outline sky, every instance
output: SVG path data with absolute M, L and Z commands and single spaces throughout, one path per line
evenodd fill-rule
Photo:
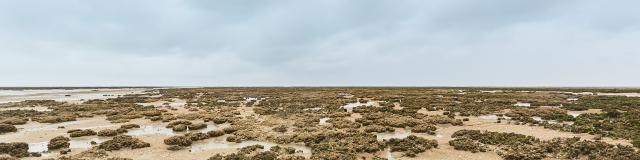
M 640 4 L 639 0 L 533 0 L 529 1 L 495 0 L 324 0 L 315 1 L 293 0 L 76 0 L 0 0 L 0 86 L 282 86 L 640 86 Z

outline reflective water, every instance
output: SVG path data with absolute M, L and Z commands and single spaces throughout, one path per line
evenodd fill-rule
M 589 113 L 602 113 L 602 110 L 600 109 L 587 109 L 589 110 L 579 111 L 567 111 L 567 114 L 573 116 L 573 117 L 577 117 L 582 114 Z
M 538 121 L 542 121 L 544 120 L 540 117 L 538 116 L 535 116 L 531 117 L 533 120 Z
M 481 91 L 481 93 L 493 93 L 504 92 L 501 90 L 483 90 L 485 91 Z
M 81 137 L 77 138 L 71 138 L 69 148 L 74 149 L 87 149 L 92 147 L 91 141 L 95 141 L 98 145 L 99 144 L 105 141 L 109 140 L 109 138 L 99 137 L 87 138 L 89 137 Z M 46 142 L 41 142 L 29 143 L 29 152 L 37 152 L 41 153 L 43 152 L 47 152 L 48 150 L 47 146 L 49 142 L 45 141 Z
M 391 150 L 389 147 L 385 149 L 386 153 L 386 156 L 387 160 L 393 160 L 394 159 L 391 152 Z
M 567 114 L 573 116 L 574 118 L 579 116 L 580 115 L 584 113 L 583 111 L 567 111 Z
M 567 98 L 567 101 L 577 101 L 580 99 L 578 98 Z
M 341 107 L 348 110 L 351 110 L 356 107 L 363 106 L 371 106 L 375 105 L 379 103 L 379 101 L 369 101 L 365 103 L 356 102 L 354 103 L 349 103 Z
M 597 93 L 597 95 L 602 96 L 619 96 L 634 97 L 640 97 L 640 93 Z
M 321 118 L 319 122 L 319 125 L 327 125 L 327 123 L 328 125 L 327 120 L 331 119 L 329 118 L 324 117 L 326 118 Z
M 489 120 L 497 120 L 499 118 L 503 118 L 508 120 L 512 118 L 507 116 L 502 115 L 504 116 L 499 116 L 495 115 L 491 114 L 493 115 L 485 115 L 479 116 L 480 119 Z
M 171 128 L 167 128 L 164 126 L 142 126 L 139 128 L 134 128 L 129 130 L 125 135 L 135 136 L 152 135 L 163 135 L 170 136 L 175 135 L 172 129 Z
M 302 110 L 305 111 L 317 111 L 323 108 L 317 107 L 314 108 L 306 108 Z
M 529 107 L 532 105 L 530 103 L 518 102 L 515 104 L 514 105 L 514 106 L 523 107 Z
M 377 138 L 378 141 L 387 140 L 394 138 L 396 138 L 400 139 L 408 137 L 410 134 L 411 136 L 411 131 L 409 130 L 396 130 L 395 132 L 391 133 L 377 133 L 375 134 Z
M 195 132 L 206 132 L 216 130 L 218 129 L 218 126 L 214 124 L 208 124 L 206 128 L 198 130 L 188 130 L 184 132 L 175 132 L 170 128 L 166 128 L 165 126 L 159 125 L 152 125 L 142 126 L 139 128 L 134 128 L 129 130 L 125 135 L 135 136 L 154 135 L 160 135 L 171 136 L 173 135 L 187 133 L 192 131 Z

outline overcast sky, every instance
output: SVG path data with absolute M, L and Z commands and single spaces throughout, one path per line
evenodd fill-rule
M 344 86 L 348 85 L 405 86 L 640 86 L 640 0 L 530 0 L 526 1 L 510 0 L 321 0 L 314 1 L 298 0 L 104 0 L 0 0 L 0 86 L 95 86 L 124 85 L 201 86 Z

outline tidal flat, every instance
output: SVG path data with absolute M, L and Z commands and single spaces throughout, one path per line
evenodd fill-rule
M 339 160 L 350 159 L 448 159 L 455 160 L 478 159 L 536 160 L 541 159 L 640 159 L 640 96 L 640 89 L 626 88 L 475 88 L 313 87 L 253 87 L 171 88 L 134 88 L 57 88 L 53 89 L 13 88 L 0 89 L 0 159 L 99 159 L 104 160 L 143 159 L 182 159 L 205 160 L 240 159 L 280 159 L 284 160 L 317 159 Z

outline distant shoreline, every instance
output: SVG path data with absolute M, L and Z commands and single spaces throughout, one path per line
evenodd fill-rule
M 0 90 L 20 90 L 39 89 L 113 89 L 132 88 L 168 88 L 166 87 L 161 87 L 143 86 L 120 86 L 108 87 L 104 86 L 98 87 L 93 87 L 89 86 L 83 87 L 74 87 L 68 86 L 70 87 L 0 87 Z

